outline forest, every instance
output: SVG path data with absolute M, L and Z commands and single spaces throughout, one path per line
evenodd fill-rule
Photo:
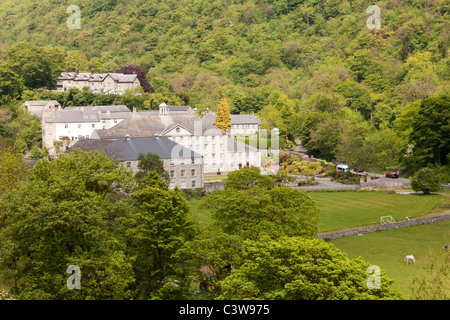
M 54 99 L 65 105 L 125 103 L 130 108 L 153 109 L 162 101 L 175 104 L 188 104 L 200 110 L 216 110 L 221 98 L 226 97 L 232 113 L 254 113 L 261 117 L 263 128 L 279 127 L 282 136 L 293 141 L 297 136 L 314 156 L 328 160 L 339 159 L 351 165 L 374 171 L 401 170 L 409 174 L 424 166 L 438 166 L 444 181 L 449 182 L 448 166 L 449 136 L 449 91 L 450 65 L 448 48 L 450 0 L 388 0 L 377 3 L 381 13 L 381 29 L 369 29 L 366 23 L 371 14 L 366 11 L 372 1 L 360 0 L 222 0 L 210 1 L 192 0 L 170 1 L 119 0 L 79 1 L 80 29 L 67 27 L 74 14 L 66 9 L 73 3 L 59 0 L 33 1 L 0 0 L 0 19 L 5 22 L 0 25 L 0 134 L 2 143 L 15 145 L 22 152 L 33 152 L 36 158 L 46 154 L 41 150 L 38 124 L 20 111 L 20 102 L 31 99 Z M 144 70 L 149 87 L 120 96 L 105 96 L 77 90 L 67 93 L 56 93 L 47 90 L 55 87 L 58 74 L 66 69 L 73 70 L 77 67 L 82 71 L 115 71 L 132 65 Z M 427 125 L 415 121 L 419 114 Z

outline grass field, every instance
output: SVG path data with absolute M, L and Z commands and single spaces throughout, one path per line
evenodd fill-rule
M 345 252 L 352 258 L 361 256 L 368 262 L 378 266 L 387 272 L 387 276 L 396 280 L 393 286 L 403 292 L 406 298 L 410 298 L 411 294 L 410 284 L 413 278 L 425 274 L 424 261 L 429 254 L 442 260 L 443 247 L 450 242 L 450 221 L 427 224 L 365 234 L 361 236 L 350 236 L 330 241 L 340 249 Z M 314 199 L 321 210 L 319 225 L 320 232 L 326 232 L 380 223 L 380 216 L 391 215 L 397 221 L 402 220 L 406 217 L 413 218 L 441 212 L 449 207 L 450 197 L 439 195 L 389 194 L 385 192 L 367 192 L 350 191 L 346 192 L 309 192 L 308 194 Z M 211 211 L 199 207 L 200 200 L 189 200 L 194 218 L 201 226 L 206 226 L 212 222 Z M 406 265 L 404 259 L 407 254 L 413 254 L 417 260 L 415 265 Z
M 362 256 L 365 261 L 378 266 L 386 272 L 389 278 L 393 278 L 397 281 L 392 285 L 404 293 L 406 299 L 411 297 L 411 288 L 410 284 L 414 277 L 425 274 L 425 259 L 431 255 L 437 258 L 438 262 L 443 263 L 444 246 L 450 242 L 450 221 L 441 222 L 414 226 L 365 234 L 361 236 L 349 236 L 329 241 L 344 252 L 351 258 Z M 409 254 L 415 255 L 416 260 L 416 264 L 405 265 L 404 257 Z
M 439 205 L 450 202 L 450 197 L 439 195 L 390 194 L 383 192 L 364 192 L 353 191 L 349 192 L 310 192 L 308 193 L 321 210 L 319 224 L 319 232 L 326 232 L 380 223 L 380 217 L 391 215 L 397 222 L 406 218 L 415 218 L 425 215 L 432 212 L 439 212 Z
M 397 221 L 402 220 L 406 217 L 413 218 L 425 215 L 431 212 L 439 212 L 439 205 L 450 202 L 450 197 L 436 195 L 390 194 L 383 192 L 367 192 L 350 191 L 346 192 L 310 192 L 308 193 L 316 202 L 320 209 L 319 232 L 327 232 L 356 227 L 376 224 L 380 224 L 380 217 L 390 215 Z M 195 218 L 203 225 L 209 224 L 212 220 L 211 214 L 208 209 L 199 208 L 200 199 L 194 199 L 189 201 L 191 206 L 191 211 Z

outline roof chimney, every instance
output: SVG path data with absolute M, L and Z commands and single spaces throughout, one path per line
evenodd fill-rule
M 168 111 L 166 103 L 165 104 L 164 102 L 160 104 L 159 107 L 159 114 L 162 115 L 167 115 L 168 113 Z

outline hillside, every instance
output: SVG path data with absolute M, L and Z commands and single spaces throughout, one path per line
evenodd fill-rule
M 223 93 L 232 96 L 232 106 L 238 111 L 257 111 L 266 101 L 272 87 L 280 88 L 290 98 L 303 99 L 317 92 L 330 91 L 348 77 L 355 77 L 376 93 L 383 88 L 395 88 L 388 100 L 412 101 L 429 96 L 444 89 L 449 76 L 448 44 L 449 30 L 449 1 L 382 1 L 377 4 L 381 7 L 382 21 L 380 30 L 370 30 L 366 27 L 367 9 L 372 1 L 302 0 L 198 1 L 189 0 L 175 1 L 113 0 L 91 1 L 82 0 L 77 2 L 81 10 L 81 29 L 68 30 L 67 25 L 69 1 L 25 1 L 1 0 L 0 5 L 0 20 L 7 22 L 0 25 L 0 41 L 3 51 L 21 40 L 41 46 L 62 47 L 65 51 L 74 50 L 87 58 L 73 57 L 72 69 L 77 62 L 82 69 L 113 70 L 131 62 L 148 70 L 148 77 L 156 92 L 170 90 L 189 93 L 192 103 L 200 107 L 215 107 Z
M 28 78 L 28 89 L 55 85 L 57 73 L 77 66 L 82 70 L 115 70 L 131 64 L 144 68 L 154 94 L 166 94 L 166 99 L 188 103 L 199 110 L 216 109 L 221 98 L 226 96 L 232 113 L 259 113 L 263 128 L 277 127 L 292 140 L 298 135 L 311 152 L 328 160 L 338 156 L 353 163 L 362 162 L 342 146 L 353 139 L 349 132 L 362 137 L 370 133 L 378 140 L 387 141 L 394 149 L 406 151 L 412 120 L 422 99 L 449 95 L 450 64 L 448 45 L 450 34 L 450 2 L 446 0 L 389 0 L 377 2 L 381 12 L 381 29 L 369 29 L 366 23 L 371 14 L 366 12 L 372 2 L 367 0 L 229 0 L 203 1 L 199 0 L 163 1 L 132 0 L 128 1 L 109 0 L 93 1 L 81 0 L 76 3 L 80 9 L 80 29 L 69 29 L 67 24 L 73 22 L 73 11 L 67 11 L 71 1 L 54 0 L 38 1 L 0 0 L 0 59 L 10 63 L 14 72 L 25 62 L 15 58 L 27 48 L 23 42 L 44 48 L 51 65 L 52 81 L 33 83 L 43 72 L 25 72 L 21 78 Z M 148 95 L 141 99 L 115 100 L 139 108 L 153 108 L 162 98 Z M 388 153 L 383 168 L 398 168 L 400 152 Z M 26 91 L 20 98 L 71 99 Z M 91 103 L 93 98 L 85 97 L 78 103 Z

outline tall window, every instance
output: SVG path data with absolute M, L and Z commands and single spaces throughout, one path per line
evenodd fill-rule
M 191 185 L 192 188 L 195 188 L 196 186 L 196 181 L 194 180 L 192 180 Z
M 191 169 L 191 176 L 195 176 L 196 174 L 196 169 Z
M 181 170 L 181 177 L 185 177 L 185 170 Z
M 175 177 L 175 172 L 176 171 L 172 170 L 170 172 L 170 177 L 173 178 Z

